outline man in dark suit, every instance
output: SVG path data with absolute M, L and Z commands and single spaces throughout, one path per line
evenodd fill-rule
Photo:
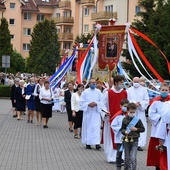
M 70 82 L 68 85 L 68 90 L 65 91 L 64 96 L 64 100 L 66 103 L 66 108 L 68 116 L 69 130 L 71 132 L 73 132 L 73 128 L 74 118 L 72 115 L 71 104 L 71 96 L 73 92 L 74 94 L 74 87 L 72 83 Z
M 14 80 L 14 84 L 11 88 L 11 97 L 10 97 L 12 104 L 13 117 L 16 118 L 17 117 L 16 108 L 16 103 L 14 101 L 15 91 L 17 86 L 18 88 L 19 84 L 19 80 L 21 79 L 17 78 Z

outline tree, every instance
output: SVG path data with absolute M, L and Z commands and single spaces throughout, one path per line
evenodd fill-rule
M 11 40 L 10 32 L 8 28 L 8 23 L 6 19 L 4 18 L 1 19 L 0 28 L 0 68 L 2 65 L 2 55 L 8 55 L 12 56 L 11 55 L 13 51 L 12 47 Z M 2 72 L 2 69 L 1 70 Z
M 27 65 L 28 71 L 33 73 L 40 74 L 45 72 L 49 75 L 53 74 L 55 72 L 56 66 L 60 59 L 60 44 L 58 41 L 58 36 L 56 26 L 54 21 L 52 20 L 45 20 L 42 22 L 38 22 L 40 23 L 36 24 L 31 35 L 32 39 L 30 43 L 30 49 L 29 56 L 27 60 Z
M 170 7 L 170 0 L 144 0 L 140 1 L 139 5 L 144 8 L 144 11 L 139 12 L 137 15 L 139 19 L 135 19 L 135 20 L 132 24 L 133 28 L 134 27 L 146 35 L 155 42 L 158 47 L 164 52 L 166 56 L 170 59 L 170 49 L 169 51 L 170 43 L 169 41 L 170 37 L 169 27 L 170 25 L 170 17 L 169 13 Z M 152 65 L 164 79 L 169 79 L 169 74 L 167 71 L 167 67 L 165 59 L 162 57 L 158 50 L 157 50 L 151 45 L 141 38 L 140 37 L 136 37 L 138 43 L 147 58 Z
M 89 40 L 91 40 L 93 36 L 93 34 L 92 36 L 89 32 L 87 35 L 81 34 L 82 35 L 77 35 L 76 40 L 75 38 L 75 43 L 80 44 L 78 43 L 88 44 L 89 42 Z
M 8 72 L 13 73 L 22 72 L 20 73 L 25 72 L 25 60 L 20 53 L 16 52 L 18 51 L 13 51 L 13 53 L 11 55 L 11 64 L 9 70 L 8 68 Z

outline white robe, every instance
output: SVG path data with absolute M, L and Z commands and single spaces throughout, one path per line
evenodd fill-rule
M 152 125 L 151 130 L 151 137 L 157 137 L 155 136 L 159 126 L 160 122 L 161 116 L 163 112 L 161 111 L 164 104 L 164 102 L 158 101 L 154 101 L 150 107 L 148 111 L 148 116 L 150 121 Z
M 165 132 L 166 132 L 165 142 L 164 144 L 167 148 L 167 156 L 168 166 L 168 170 L 170 170 L 170 101 L 166 102 L 165 103 L 162 110 L 163 114 L 162 116 L 162 120 L 165 124 L 166 123 L 168 130 L 168 134 L 167 132 L 167 128 Z
M 136 116 L 140 119 L 141 119 L 142 122 L 145 128 L 145 132 L 140 134 L 139 143 L 138 141 L 138 146 L 143 147 L 146 145 L 147 135 L 147 124 L 146 120 L 145 111 L 147 107 L 149 104 L 149 98 L 148 93 L 146 88 L 142 86 L 140 86 L 137 88 L 136 88 L 132 86 L 128 89 L 127 90 L 127 97 L 129 101 L 129 102 L 133 102 L 135 103 L 140 102 L 141 105 L 137 108 L 136 112 Z
M 126 115 L 121 115 L 123 114 L 116 116 L 111 123 L 111 127 L 114 133 L 114 142 L 117 143 L 122 143 L 122 138 L 123 136 L 120 130 L 122 125 L 122 121 L 125 116 Z
M 80 98 L 80 110 L 83 110 L 83 114 L 82 131 L 82 136 L 81 140 L 82 144 L 91 145 L 95 145 L 100 144 L 101 137 L 100 136 L 101 117 L 100 115 L 101 109 L 100 110 L 101 102 L 101 91 L 97 89 L 91 90 L 93 89 L 87 88 L 82 94 Z M 89 107 L 88 104 L 90 103 L 93 102 L 97 103 L 97 106 L 93 107 Z
M 113 148 L 113 145 L 111 133 L 111 128 L 110 123 L 109 121 L 110 117 L 103 117 L 104 123 L 103 137 L 104 145 L 104 150 L 106 157 L 107 162 L 115 162 L 116 160 L 116 156 L 117 150 Z M 109 105 L 108 92 L 107 90 L 104 94 L 103 100 L 102 101 L 104 102 L 102 102 L 105 106 L 108 111 L 109 111 Z M 112 90 L 116 93 L 120 93 L 122 90 L 122 89 L 118 91 L 115 90 L 113 86 Z

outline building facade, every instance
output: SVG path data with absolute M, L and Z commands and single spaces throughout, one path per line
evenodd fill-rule
M 13 48 L 19 52 L 25 59 L 29 54 L 31 35 L 34 26 L 39 22 L 45 19 L 54 19 L 57 28 L 60 44 L 61 42 L 61 56 L 66 49 L 72 49 L 73 44 L 75 39 L 77 35 L 93 33 L 97 22 L 103 25 L 108 25 L 109 18 L 116 18 L 116 25 L 124 24 L 127 22 L 132 22 L 134 18 L 135 14 L 141 10 L 137 0 L 129 1 L 131 0 L 68 0 L 0 0 L 0 18 L 4 17 L 8 20 L 11 37 L 11 43 L 13 44 Z

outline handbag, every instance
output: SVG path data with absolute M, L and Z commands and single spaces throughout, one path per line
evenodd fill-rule
M 29 100 L 31 96 L 32 95 L 26 95 L 25 98 L 27 100 Z

